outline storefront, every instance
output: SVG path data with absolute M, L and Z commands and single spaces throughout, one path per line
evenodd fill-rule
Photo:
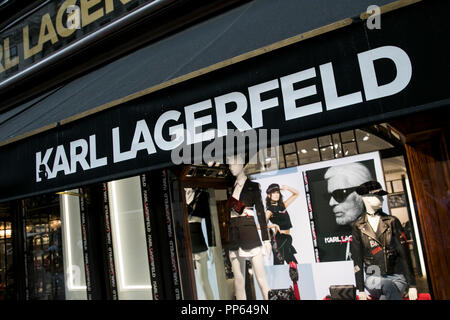
M 406 232 L 410 263 L 419 293 L 430 293 L 434 299 L 448 299 L 450 291 L 447 256 L 449 188 L 448 117 L 444 116 L 450 102 L 449 93 L 448 46 L 440 40 L 448 36 L 449 27 L 445 15 L 449 6 L 446 1 L 397 1 L 382 7 L 381 28 L 370 28 L 368 16 L 344 19 L 198 70 L 67 118 L 37 131 L 3 141 L 0 146 L 0 216 L 1 298 L 6 299 L 126 300 L 169 299 L 230 300 L 241 297 L 251 300 L 264 298 L 264 288 L 283 289 L 292 285 L 289 273 L 289 261 L 298 263 L 300 296 L 305 300 L 323 300 L 332 285 L 355 285 L 354 267 L 350 252 L 351 226 L 362 212 L 363 204 L 352 188 L 368 181 L 377 180 L 389 194 L 384 198 L 383 211 L 398 218 Z M 249 214 L 259 226 L 258 237 L 271 244 L 271 250 L 261 249 L 260 260 L 236 260 L 232 252 L 233 224 L 229 200 L 236 190 L 236 175 L 258 183 L 248 186 L 263 207 L 263 216 L 257 206 Z M 285 201 L 280 210 L 290 218 L 287 227 L 267 213 L 273 205 L 271 195 L 275 188 Z M 246 154 L 246 165 L 240 176 L 231 168 L 228 160 L 231 153 Z M 351 189 L 352 196 L 340 197 L 334 191 Z M 234 286 L 239 279 L 245 279 L 245 288 Z

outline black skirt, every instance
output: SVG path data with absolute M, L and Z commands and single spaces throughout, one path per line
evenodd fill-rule
M 231 217 L 229 227 L 229 242 L 227 246 L 228 250 L 237 250 L 241 248 L 245 250 L 249 250 L 258 247 L 262 245 L 262 243 L 253 217 L 244 216 L 240 217 L 232 218 Z
M 192 253 L 197 253 L 205 251 L 209 250 L 208 249 L 204 236 L 200 222 L 193 222 L 189 224 L 190 235 L 191 239 Z

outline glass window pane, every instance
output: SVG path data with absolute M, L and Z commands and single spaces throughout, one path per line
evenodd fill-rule
M 354 132 L 353 130 L 349 130 L 341 133 L 342 144 L 343 143 L 350 142 L 354 142 L 355 140 Z
M 339 135 L 340 134 L 333 134 L 333 140 L 334 154 L 335 158 L 339 158 L 343 156 L 342 149 L 341 141 Z
M 365 153 L 369 152 L 376 151 L 393 147 L 394 146 L 381 138 L 375 135 L 365 131 L 357 129 L 356 132 L 357 139 L 359 151 L 361 153 Z
M 108 192 L 111 215 L 111 225 L 116 273 L 116 278 L 118 285 L 118 293 L 119 299 L 128 300 L 148 300 L 152 299 L 152 291 L 145 233 L 145 225 L 141 194 L 140 178 L 137 176 L 130 178 L 114 181 L 108 183 Z
M 349 156 L 358 154 L 356 146 L 356 143 L 343 143 L 342 145 L 344 156 Z
M 319 151 L 317 144 L 317 139 L 307 139 L 309 140 L 305 140 L 297 142 L 298 155 L 299 155 L 300 160 L 300 164 L 304 164 L 321 161 L 320 160 L 320 156 Z
M 321 154 L 322 158 L 322 160 L 329 160 L 334 159 L 334 147 L 332 146 L 327 146 L 329 147 L 324 147 L 320 149 Z
M 286 167 L 288 167 L 297 166 L 298 164 L 297 154 L 295 153 L 293 154 L 289 154 L 285 156 L 286 162 Z
M 60 210 L 59 200 L 59 196 L 55 194 L 46 194 L 46 195 L 35 197 L 25 202 L 26 249 L 28 287 L 28 299 L 33 300 L 61 300 L 66 299 L 65 292 L 65 283 L 64 256 L 61 223 L 59 214 Z M 52 215 L 53 220 L 49 220 Z
M 66 290 L 66 300 L 87 300 L 87 293 L 85 267 L 84 256 L 82 242 L 80 207 L 80 200 L 77 194 L 79 190 L 71 190 L 60 195 L 61 217 L 61 224 L 63 236 L 63 250 Z
M 331 146 L 332 144 L 331 136 L 330 135 L 326 135 L 326 136 L 319 137 L 319 147 L 324 147 Z
M 402 180 L 394 180 L 393 182 L 392 180 L 393 192 L 402 192 L 404 191 L 403 184 Z
M 288 143 L 290 144 L 286 144 L 282 147 L 284 147 L 284 152 L 287 154 L 296 152 L 295 145 L 294 143 Z

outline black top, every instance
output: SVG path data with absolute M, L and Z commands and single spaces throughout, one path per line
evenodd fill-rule
M 188 217 L 194 216 L 206 219 L 205 220 L 206 225 L 208 240 L 208 245 L 211 247 L 216 245 L 215 240 L 214 232 L 212 227 L 211 218 L 211 214 L 209 204 L 209 195 L 207 192 L 200 189 L 196 189 L 195 192 L 194 199 L 187 205 Z
M 272 212 L 272 216 L 268 219 L 274 224 L 277 224 L 280 228 L 282 230 L 287 230 L 291 228 L 292 228 L 291 220 L 287 211 L 282 205 L 272 205 L 272 204 L 266 208 L 268 210 Z

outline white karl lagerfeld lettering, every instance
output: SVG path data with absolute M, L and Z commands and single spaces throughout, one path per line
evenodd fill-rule
M 363 102 L 361 92 L 357 92 L 343 96 L 338 96 L 332 63 L 328 63 L 320 66 L 320 71 L 323 87 L 326 104 L 326 109 L 331 110 Z
M 265 123 L 281 126 L 285 122 L 317 114 L 330 112 L 353 105 L 364 109 L 364 102 L 395 95 L 407 87 L 412 77 L 412 67 L 411 60 L 403 49 L 393 46 L 384 46 L 356 54 L 354 62 L 359 64 L 360 75 L 359 84 L 355 83 L 355 87 L 364 89 L 359 91 L 339 92 L 337 82 L 341 76 L 335 74 L 332 62 L 314 66 L 269 80 L 243 88 L 241 92 L 236 91 L 224 93 L 199 102 L 193 101 L 179 110 L 167 109 L 154 120 L 140 119 L 135 122 L 134 137 L 121 136 L 120 126 L 115 126 L 109 134 L 112 139 L 112 150 L 108 150 L 108 154 L 98 159 L 96 149 L 96 135 L 91 135 L 88 140 L 78 138 L 66 145 L 53 146 L 36 152 L 35 156 L 36 166 L 36 182 L 91 169 L 108 165 L 108 157 L 112 157 L 113 164 L 134 159 L 139 155 L 151 157 L 159 151 L 179 152 L 177 159 L 190 158 L 184 147 L 194 144 L 194 150 L 198 143 L 213 140 L 227 135 L 236 131 L 246 133 L 254 129 L 264 127 Z M 388 83 L 379 84 L 374 64 L 379 59 L 389 59 L 396 68 L 395 78 Z M 218 143 L 207 148 L 204 156 L 212 160 L 220 149 Z M 265 115 L 269 110 L 278 111 L 270 113 L 270 117 Z M 159 110 L 155 105 L 148 109 Z M 274 114 L 278 114 L 280 118 L 274 119 Z M 323 92 L 318 92 L 319 88 L 323 88 Z M 327 239 L 332 243 L 336 239 Z M 251 119 L 251 124 L 245 119 Z M 126 126 L 130 125 L 127 119 Z
M 318 102 L 298 107 L 296 101 L 303 98 L 315 95 L 317 94 L 317 89 L 315 85 L 310 86 L 296 90 L 294 90 L 294 84 L 309 79 L 313 78 L 317 75 L 314 67 L 306 70 L 302 71 L 280 78 L 284 105 L 285 117 L 286 121 L 322 112 L 322 103 Z
M 146 122 L 144 119 L 137 121 L 133 138 L 131 145 L 131 149 L 129 151 L 121 152 L 120 145 L 120 127 L 113 128 L 113 159 L 114 163 L 128 160 L 136 158 L 138 151 L 143 150 L 147 150 L 148 155 L 156 153 L 156 149 L 148 127 Z M 140 139 L 143 138 L 143 141 Z
M 253 129 L 243 118 L 243 117 L 247 110 L 247 100 L 244 94 L 239 92 L 233 92 L 228 94 L 227 94 L 216 97 L 214 100 L 216 108 L 217 121 L 218 137 L 226 136 L 228 128 L 228 122 L 230 122 L 241 132 Z M 234 111 L 226 113 L 226 106 L 229 104 L 235 104 L 236 108 Z
M 76 173 L 78 169 L 78 163 L 83 171 L 107 165 L 107 157 L 97 158 L 96 145 L 96 136 L 92 134 L 89 138 L 89 143 L 84 139 L 80 139 L 70 142 L 69 153 L 67 156 L 66 149 L 63 145 L 57 146 L 52 167 L 50 168 L 49 163 L 51 156 L 52 158 L 54 148 L 47 149 L 43 158 L 41 152 L 36 152 L 36 182 L 42 181 L 42 178 L 40 174 L 44 174 L 48 180 L 57 177 L 61 172 L 65 175 Z M 89 163 L 86 159 L 89 152 Z
M 263 83 L 253 86 L 248 89 L 249 93 L 249 97 L 251 109 L 252 120 L 252 124 L 253 128 L 258 128 L 263 126 L 263 122 L 262 111 L 268 109 L 279 106 L 278 98 L 272 98 L 267 100 L 261 101 L 261 94 L 279 88 L 279 84 L 277 79 Z
M 363 82 L 365 96 L 368 101 L 396 94 L 404 89 L 409 83 L 412 76 L 412 67 L 411 62 L 406 52 L 400 48 L 393 46 L 385 46 L 358 54 L 358 58 Z M 389 59 L 394 62 L 397 71 L 396 78 L 389 83 L 379 86 L 374 66 L 374 61 L 381 59 Z

